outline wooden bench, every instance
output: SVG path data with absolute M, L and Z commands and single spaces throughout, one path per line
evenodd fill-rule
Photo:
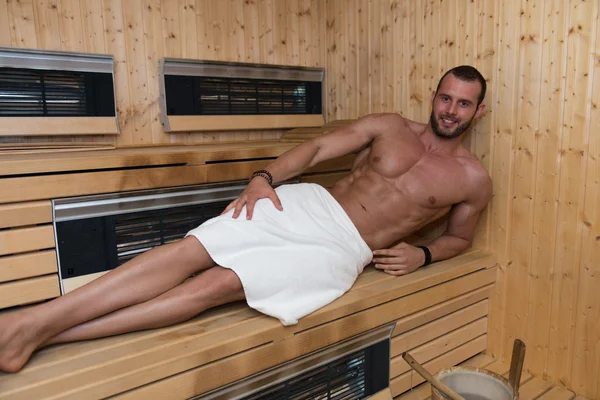
M 350 291 L 329 305 L 302 319 L 295 326 L 284 327 L 277 320 L 260 314 L 241 302 L 209 311 L 190 321 L 175 326 L 85 342 L 54 346 L 38 352 L 20 373 L 0 375 L 0 399 L 32 399 L 46 397 L 59 399 L 115 397 L 121 399 L 148 398 L 188 398 L 214 389 L 247 376 L 390 322 L 396 321 L 392 342 L 390 387 L 394 396 L 410 389 L 412 372 L 399 354 L 408 350 L 420 362 L 425 363 L 431 371 L 457 364 L 486 349 L 488 300 L 496 275 L 496 260 L 490 253 L 474 250 L 453 259 L 435 264 L 403 277 L 393 277 L 368 267 Z M 418 383 L 418 376 L 412 376 L 413 384 Z
M 0 399 L 71 398 L 187 398 L 198 395 L 383 325 L 396 322 L 392 343 L 390 388 L 394 396 L 404 392 L 418 379 L 399 355 L 407 350 L 432 371 L 456 364 L 486 349 L 488 300 L 496 275 L 496 258 L 486 251 L 471 249 L 458 257 L 423 268 L 405 277 L 393 277 L 368 267 L 348 293 L 333 303 L 304 318 L 296 326 L 284 327 L 275 319 L 261 315 L 240 302 L 209 311 L 188 322 L 163 329 L 140 332 L 92 341 L 50 347 L 36 354 L 19 374 L 0 374 Z M 0 160 L 0 256 L 0 309 L 20 306 L 50 299 L 60 295 L 57 268 L 50 198 L 240 180 L 294 146 L 301 137 L 290 137 L 286 140 L 247 144 L 230 144 L 65 152 L 44 154 L 5 155 Z M 328 186 L 348 172 L 353 157 L 344 157 L 315 166 L 300 177 L 302 181 L 316 182 Z

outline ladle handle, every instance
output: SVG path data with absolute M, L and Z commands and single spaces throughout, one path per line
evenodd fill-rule
M 513 391 L 513 398 L 518 400 L 519 396 L 518 395 L 522 370 L 524 363 L 525 353 L 526 347 L 523 341 L 517 338 L 514 342 L 510 368 L 509 375 L 509 384 Z
M 403 359 L 418 373 L 425 379 L 433 386 L 441 392 L 447 397 L 453 400 L 466 400 L 461 396 L 459 395 L 447 386 L 435 378 L 416 361 L 407 351 L 402 354 Z

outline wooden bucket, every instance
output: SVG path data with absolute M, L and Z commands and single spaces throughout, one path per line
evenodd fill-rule
M 518 399 L 518 392 L 515 397 L 507 379 L 493 372 L 481 368 L 467 367 L 453 367 L 436 373 L 435 378 L 447 386 L 461 396 L 466 400 L 514 400 Z M 446 400 L 451 399 L 442 393 L 432 385 L 432 400 Z

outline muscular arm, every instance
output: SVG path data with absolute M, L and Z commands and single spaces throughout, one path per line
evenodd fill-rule
M 368 115 L 351 124 L 301 144 L 283 154 L 265 168 L 272 174 L 274 183 L 284 181 L 300 174 L 305 170 L 323 161 L 353 153 L 359 151 L 369 145 L 373 140 L 399 117 L 394 115 Z
M 428 246 L 432 254 L 432 261 L 438 261 L 447 259 L 456 256 L 469 247 L 472 241 L 477 221 L 480 214 L 491 198 L 492 194 L 492 183 L 487 174 L 480 173 L 472 182 L 469 197 L 463 202 L 453 207 L 449 219 L 448 226 L 444 234 L 429 244 Z

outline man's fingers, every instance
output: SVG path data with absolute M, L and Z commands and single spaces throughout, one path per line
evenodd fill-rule
M 224 210 L 220 215 L 223 215 L 230 211 L 236 204 L 238 200 L 239 199 L 235 199 L 227 205 L 227 206 Z
M 283 208 L 280 200 L 275 191 L 273 191 L 272 194 L 269 195 L 269 197 L 275 206 L 279 211 L 283 211 Z
M 403 264 L 407 261 L 405 257 L 380 257 L 373 258 L 373 262 L 379 264 Z
M 248 200 L 246 204 L 246 219 L 249 220 L 252 218 L 255 205 L 256 204 L 256 200 Z
M 374 265 L 376 269 L 387 270 L 394 270 L 405 269 L 407 266 L 403 264 L 382 264 L 378 263 Z
M 403 270 L 384 270 L 384 272 L 391 275 L 398 276 L 404 275 L 408 273 L 408 271 L 401 269 Z
M 398 255 L 398 251 L 394 249 L 379 249 L 381 250 L 376 250 L 373 252 L 375 256 L 396 256 Z
M 235 210 L 232 216 L 234 218 L 238 218 L 242 210 L 245 203 L 246 203 L 246 199 L 244 198 L 245 199 L 239 198 L 235 205 Z

